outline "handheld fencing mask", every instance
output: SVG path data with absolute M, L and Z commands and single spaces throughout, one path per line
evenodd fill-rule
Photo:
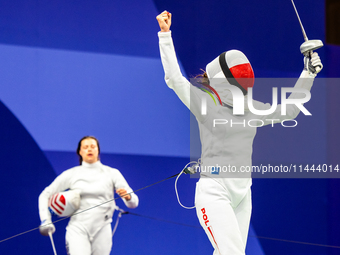
M 79 209 L 80 203 L 80 195 L 78 191 L 76 190 L 68 190 L 70 191 L 66 191 L 58 193 L 57 193 L 51 196 L 48 203 L 50 212 L 61 217 L 65 217 L 70 216 L 76 211 Z

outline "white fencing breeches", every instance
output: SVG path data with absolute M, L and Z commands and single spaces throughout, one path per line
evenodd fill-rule
M 109 255 L 111 251 L 112 245 L 112 235 L 111 224 L 107 224 L 102 228 L 92 237 L 87 233 L 85 229 L 75 226 L 68 226 L 66 233 L 66 247 L 68 255 Z
M 246 195 L 236 207 L 233 207 L 228 192 L 218 183 L 212 179 L 208 178 L 201 178 L 196 187 L 195 203 L 196 207 L 196 212 L 201 225 L 204 229 L 211 243 L 215 250 L 213 255 L 244 255 L 248 234 L 251 212 L 251 192 L 250 188 Z

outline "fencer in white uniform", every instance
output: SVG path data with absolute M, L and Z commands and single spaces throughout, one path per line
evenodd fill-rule
M 195 201 L 197 215 L 201 225 L 204 229 L 214 249 L 214 255 L 244 255 L 247 239 L 251 213 L 251 187 L 252 181 L 250 172 L 240 172 L 241 167 L 251 167 L 252 146 L 257 127 L 276 123 L 289 119 L 294 119 L 301 111 L 295 104 L 287 105 L 286 115 L 281 115 L 281 105 L 277 105 L 276 110 L 268 115 L 256 115 L 249 111 L 247 104 L 243 104 L 245 111 L 243 115 L 233 115 L 233 109 L 234 103 L 231 91 L 237 86 L 242 92 L 246 103 L 248 88 L 253 86 L 254 80 L 253 70 L 246 56 L 241 51 L 233 50 L 223 53 L 206 66 L 206 76 L 211 87 L 221 99 L 222 104 L 218 105 L 203 91 L 190 83 L 181 73 L 176 56 L 170 30 L 171 20 L 171 13 L 164 11 L 157 18 L 161 30 L 158 34 L 161 58 L 165 74 L 165 81 L 169 88 L 173 89 L 182 102 L 189 108 L 196 118 L 199 126 L 202 147 L 201 158 L 201 177 L 196 186 Z M 318 65 L 322 68 L 320 59 L 315 52 L 311 59 L 305 59 L 305 68 L 302 73 L 294 88 L 302 88 L 310 92 L 316 73 L 313 67 Z M 267 110 L 271 108 L 271 104 L 266 104 L 253 100 L 252 102 L 255 109 L 260 110 Z M 306 94 L 300 93 L 292 93 L 288 99 L 304 98 Z M 216 126 L 214 120 L 228 120 L 228 124 Z M 236 173 L 222 171 L 222 167 L 237 169 Z M 242 124 L 254 119 L 260 123 L 248 125 Z M 205 97 L 206 110 L 202 110 L 202 101 Z
M 67 170 L 60 174 L 39 196 L 39 213 L 41 221 L 40 232 L 44 235 L 48 235 L 49 230 L 54 234 L 55 228 L 51 221 L 51 215 L 49 209 L 49 199 L 55 194 L 69 189 L 80 194 L 79 208 L 71 218 L 66 229 L 66 248 L 69 255 L 106 255 L 110 254 L 112 243 L 112 235 L 111 224 L 114 211 L 116 207 L 114 199 L 112 202 L 104 203 L 114 198 L 114 190 L 120 196 L 128 208 L 137 208 L 139 200 L 136 194 L 132 193 L 132 190 L 119 170 L 110 167 L 102 164 L 99 159 L 99 144 L 96 138 L 91 137 L 84 137 L 79 143 L 77 152 L 81 160 L 81 165 Z

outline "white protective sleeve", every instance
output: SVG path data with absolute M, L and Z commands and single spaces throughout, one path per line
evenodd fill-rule
M 286 113 L 284 116 L 282 113 L 282 105 L 278 103 L 276 110 L 272 113 L 268 115 L 256 115 L 256 117 L 264 122 L 264 125 L 274 124 L 275 123 L 279 123 L 285 120 L 292 120 L 296 118 L 300 112 L 300 108 L 293 104 L 286 104 Z M 314 81 L 314 76 L 310 75 L 307 71 L 303 70 L 299 78 L 294 87 L 294 89 L 302 89 L 307 90 L 309 93 Z M 255 109 L 260 110 L 266 110 L 271 108 L 271 104 L 267 103 L 265 104 L 259 101 L 253 100 L 253 105 Z M 304 93 L 292 92 L 287 100 L 304 98 L 305 94 Z
M 70 184 L 71 177 L 70 175 L 70 171 L 65 171 L 57 177 L 48 187 L 46 187 L 40 195 L 38 200 L 39 208 L 39 214 L 41 222 L 45 220 L 51 220 L 51 215 L 48 209 L 48 201 L 50 197 L 52 195 L 65 190 L 69 188 Z
M 167 32 L 158 32 L 159 40 L 159 44 L 161 59 L 163 67 L 165 74 L 165 81 L 169 88 L 173 89 L 179 98 L 186 106 L 195 116 L 199 121 L 204 122 L 206 116 L 201 114 L 201 101 L 203 97 L 206 93 L 195 87 L 184 77 L 180 69 L 176 55 L 173 42 L 171 35 L 171 31 Z
M 39 197 L 39 214 L 41 221 L 47 219 L 51 220 L 51 215 L 48 209 L 48 199 L 54 194 L 69 189 L 79 189 L 81 198 L 80 203 L 80 210 L 86 209 L 95 203 L 99 204 L 103 202 L 103 200 L 110 200 L 113 196 L 113 190 L 106 190 L 105 193 L 97 186 L 104 184 L 102 183 L 94 182 L 93 176 L 84 174 L 86 170 L 91 172 L 95 175 L 105 171 L 107 179 L 102 181 L 105 183 L 112 183 L 112 187 L 116 190 L 123 187 L 131 196 L 131 200 L 127 201 L 123 198 L 122 199 L 128 208 L 137 208 L 139 201 L 138 196 L 134 193 L 119 170 L 103 165 L 98 161 L 98 166 L 90 169 L 90 170 L 84 166 L 78 166 L 65 171 L 58 176 L 50 185 L 43 190 Z M 94 193 L 101 192 L 97 194 L 87 194 L 88 190 L 93 190 Z M 86 203 L 90 198 L 91 204 Z M 92 196 L 97 196 L 97 198 L 92 198 Z
M 158 32 L 161 58 L 165 75 L 165 81 L 169 88 L 173 89 L 180 99 L 190 110 L 196 117 L 199 121 L 204 122 L 205 116 L 201 116 L 201 98 L 204 93 L 190 84 L 190 83 L 182 74 L 177 59 L 171 35 L 171 31 L 167 32 Z M 259 119 L 263 120 L 265 125 L 282 122 L 284 120 L 291 119 L 295 119 L 301 110 L 296 105 L 288 104 L 286 108 L 286 115 L 281 115 L 281 106 L 279 103 L 276 109 L 272 114 L 257 116 Z M 314 77 L 304 70 L 300 76 L 294 87 L 297 89 L 305 89 L 310 91 L 314 81 Z M 259 101 L 253 100 L 253 105 L 256 110 L 266 110 L 272 108 L 270 103 L 265 104 Z M 292 93 L 287 99 L 294 99 L 303 98 L 305 95 L 301 93 Z M 270 119 L 270 121 L 266 121 L 266 119 Z
M 139 199 L 138 197 L 133 191 L 130 187 L 125 179 L 122 174 L 118 171 L 116 171 L 115 173 L 114 171 L 114 176 L 111 178 L 116 181 L 114 181 L 115 190 L 122 188 L 124 188 L 127 192 L 127 193 L 131 195 L 131 199 L 128 201 L 123 198 L 122 199 L 125 204 L 128 208 L 132 209 L 137 207 L 139 203 Z

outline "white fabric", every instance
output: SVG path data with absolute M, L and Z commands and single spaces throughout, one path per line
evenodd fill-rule
M 96 233 L 96 235 L 90 238 L 88 237 L 88 233 L 83 229 L 73 225 L 67 227 L 66 238 L 66 249 L 68 255 L 109 255 L 112 247 L 112 235 L 111 225 L 107 223 L 101 230 Z
M 224 78 L 214 78 L 210 80 L 210 84 L 216 91 L 220 97 L 222 102 L 228 104 L 229 106 L 233 106 L 233 96 L 231 92 L 232 89 L 235 89 L 235 85 L 233 85 L 229 84 L 227 80 Z M 244 95 L 244 107 L 245 111 L 249 111 L 247 100 L 248 100 L 248 95 Z M 215 77 L 219 77 L 221 73 L 220 73 L 215 76 Z M 224 76 L 223 72 L 222 75 Z
M 222 71 L 219 61 L 219 56 L 214 59 L 214 60 L 207 64 L 206 68 L 206 72 L 209 79 L 211 78 L 224 78 L 225 80 L 225 77 Z M 218 77 L 217 76 L 218 74 Z
M 209 239 L 215 250 L 214 254 L 224 255 L 240 255 L 244 254 L 247 240 L 251 213 L 251 193 L 250 188 L 245 196 L 238 205 L 234 206 L 232 204 L 230 196 L 226 193 L 222 186 L 214 180 L 209 178 L 201 178 L 196 186 L 196 196 L 195 198 L 196 212 L 201 225 L 205 231 Z
M 247 57 L 241 51 L 235 50 L 230 50 L 226 52 L 225 58 L 229 68 L 231 68 L 237 65 L 248 63 L 250 63 Z
M 242 176 L 236 174 L 236 178 L 230 178 L 234 175 L 217 175 L 211 172 L 202 173 L 202 169 L 217 165 L 221 167 L 234 166 L 238 169 L 242 166 L 247 166 L 251 167 L 252 147 L 253 142 L 256 131 L 256 127 L 237 125 L 232 128 L 226 125 L 220 125 L 214 128 L 212 124 L 214 119 L 226 119 L 234 123 L 256 119 L 263 121 L 265 126 L 273 123 L 269 121 L 265 119 L 275 119 L 274 123 L 280 122 L 286 119 L 294 119 L 301 110 L 294 105 L 287 105 L 287 115 L 281 116 L 281 108 L 280 104 L 272 114 L 265 116 L 256 116 L 250 112 L 245 112 L 244 116 L 233 116 L 232 109 L 215 104 L 212 100 L 207 100 L 207 114 L 202 114 L 201 110 L 202 104 L 202 98 L 208 98 L 205 92 L 191 85 L 189 81 L 182 75 L 177 60 L 170 32 L 158 32 L 161 58 L 165 74 L 165 80 L 169 88 L 173 89 L 182 102 L 186 105 L 195 116 L 198 122 L 202 147 L 201 161 L 202 160 L 201 178 L 199 182 L 196 197 L 197 212 L 199 220 L 201 216 L 199 211 L 201 207 L 209 207 L 209 213 L 214 220 L 215 224 L 227 225 L 231 228 L 226 232 L 220 231 L 214 228 L 216 239 L 225 244 L 218 247 L 221 254 L 244 254 L 245 240 L 246 231 L 249 227 L 249 220 L 251 208 L 250 197 L 250 189 L 252 182 L 250 177 L 250 173 Z M 295 86 L 297 88 L 305 88 L 310 90 L 313 82 L 312 78 L 310 79 L 299 79 Z M 253 100 L 253 104 L 256 109 L 261 110 L 269 109 L 272 105 L 263 103 Z M 201 179 L 203 177 L 213 181 L 217 189 L 210 189 L 208 185 L 200 185 L 209 181 Z M 289 98 L 297 98 L 301 96 L 297 93 L 292 93 Z M 307 72 L 302 72 L 300 78 L 309 77 Z M 237 210 L 246 212 L 243 216 L 238 216 Z M 232 238 L 229 233 L 234 233 L 239 237 Z M 218 202 L 217 196 L 224 197 L 222 201 Z M 239 251 L 235 253 L 227 253 L 231 250 Z M 220 71 L 217 70 L 213 75 L 217 75 Z M 226 213 L 219 214 L 219 210 Z M 216 249 L 214 254 L 219 254 Z M 213 240 L 211 244 L 215 247 Z
M 98 162 L 91 164 L 83 162 L 81 166 L 77 166 L 61 173 L 39 196 L 39 213 L 41 221 L 52 218 L 48 209 L 48 200 L 51 195 L 67 189 L 76 190 L 80 190 L 80 206 L 75 215 L 72 216 L 68 224 L 67 229 L 78 229 L 85 233 L 90 239 L 94 238 L 101 229 L 112 222 L 112 218 L 115 207 L 115 200 L 97 207 L 96 206 L 113 199 L 114 197 L 114 190 L 124 188 L 129 194 L 132 190 L 119 170 L 110 167 L 102 164 L 99 160 Z M 137 207 L 139 201 L 137 195 L 132 192 L 130 201 L 123 200 L 127 207 L 132 208 Z M 83 212 L 82 211 L 93 207 L 95 208 Z

